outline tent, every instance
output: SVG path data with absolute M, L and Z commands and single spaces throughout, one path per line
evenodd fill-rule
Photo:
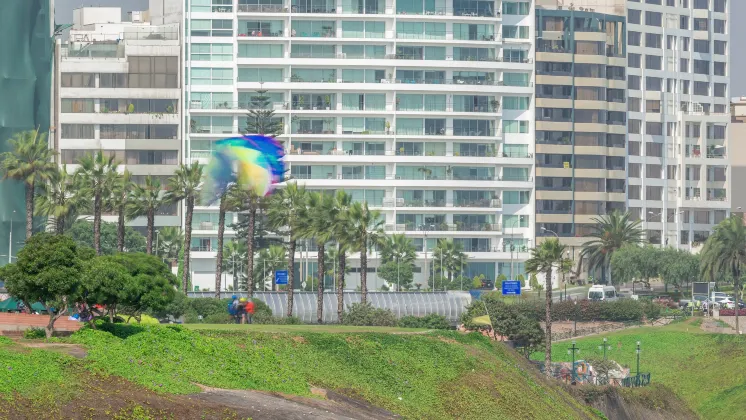
M 9 298 L 4 301 L 0 302 L 0 312 L 5 312 L 16 311 L 19 302 L 18 299 L 13 298 Z M 39 302 L 37 302 L 31 305 L 32 311 L 41 312 L 47 311 L 46 310 L 45 306 Z

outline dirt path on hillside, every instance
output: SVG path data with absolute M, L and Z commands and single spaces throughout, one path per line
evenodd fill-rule
M 256 391 L 219 389 L 201 386 L 204 392 L 188 396 L 193 400 L 203 401 L 224 406 L 237 412 L 242 416 L 249 416 L 256 420 L 294 420 L 317 419 L 342 420 L 383 420 L 399 418 L 389 412 L 329 391 L 319 390 L 320 397 L 324 396 L 329 399 L 309 398 Z
M 20 340 L 16 342 L 24 348 L 37 349 L 41 349 L 65 354 L 81 360 L 87 356 L 87 351 L 81 346 L 74 344 L 53 343 L 39 342 Z

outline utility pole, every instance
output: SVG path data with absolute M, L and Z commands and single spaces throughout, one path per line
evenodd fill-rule
M 574 383 L 577 379 L 575 363 L 575 355 L 580 353 L 580 349 L 576 346 L 576 341 L 574 340 L 572 341 L 572 345 L 568 350 L 568 354 L 572 354 L 572 366 L 571 364 L 572 372 L 572 380 Z

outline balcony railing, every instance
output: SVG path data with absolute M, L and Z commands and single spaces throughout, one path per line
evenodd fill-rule
M 238 37 L 281 37 L 285 36 L 284 32 L 283 30 L 275 31 L 271 31 L 251 30 L 253 31 L 241 32 L 238 33 Z
M 291 6 L 291 13 L 312 13 L 316 14 L 321 13 L 336 13 L 336 8 L 329 6 Z
M 288 11 L 287 7 L 280 5 L 255 5 L 239 4 L 237 9 L 239 13 L 279 13 Z

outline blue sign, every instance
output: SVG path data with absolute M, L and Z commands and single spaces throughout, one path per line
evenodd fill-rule
M 521 295 L 521 281 L 502 281 L 502 295 Z
M 287 285 L 288 283 L 288 271 L 286 270 L 277 270 L 275 273 L 275 283 L 278 285 Z

